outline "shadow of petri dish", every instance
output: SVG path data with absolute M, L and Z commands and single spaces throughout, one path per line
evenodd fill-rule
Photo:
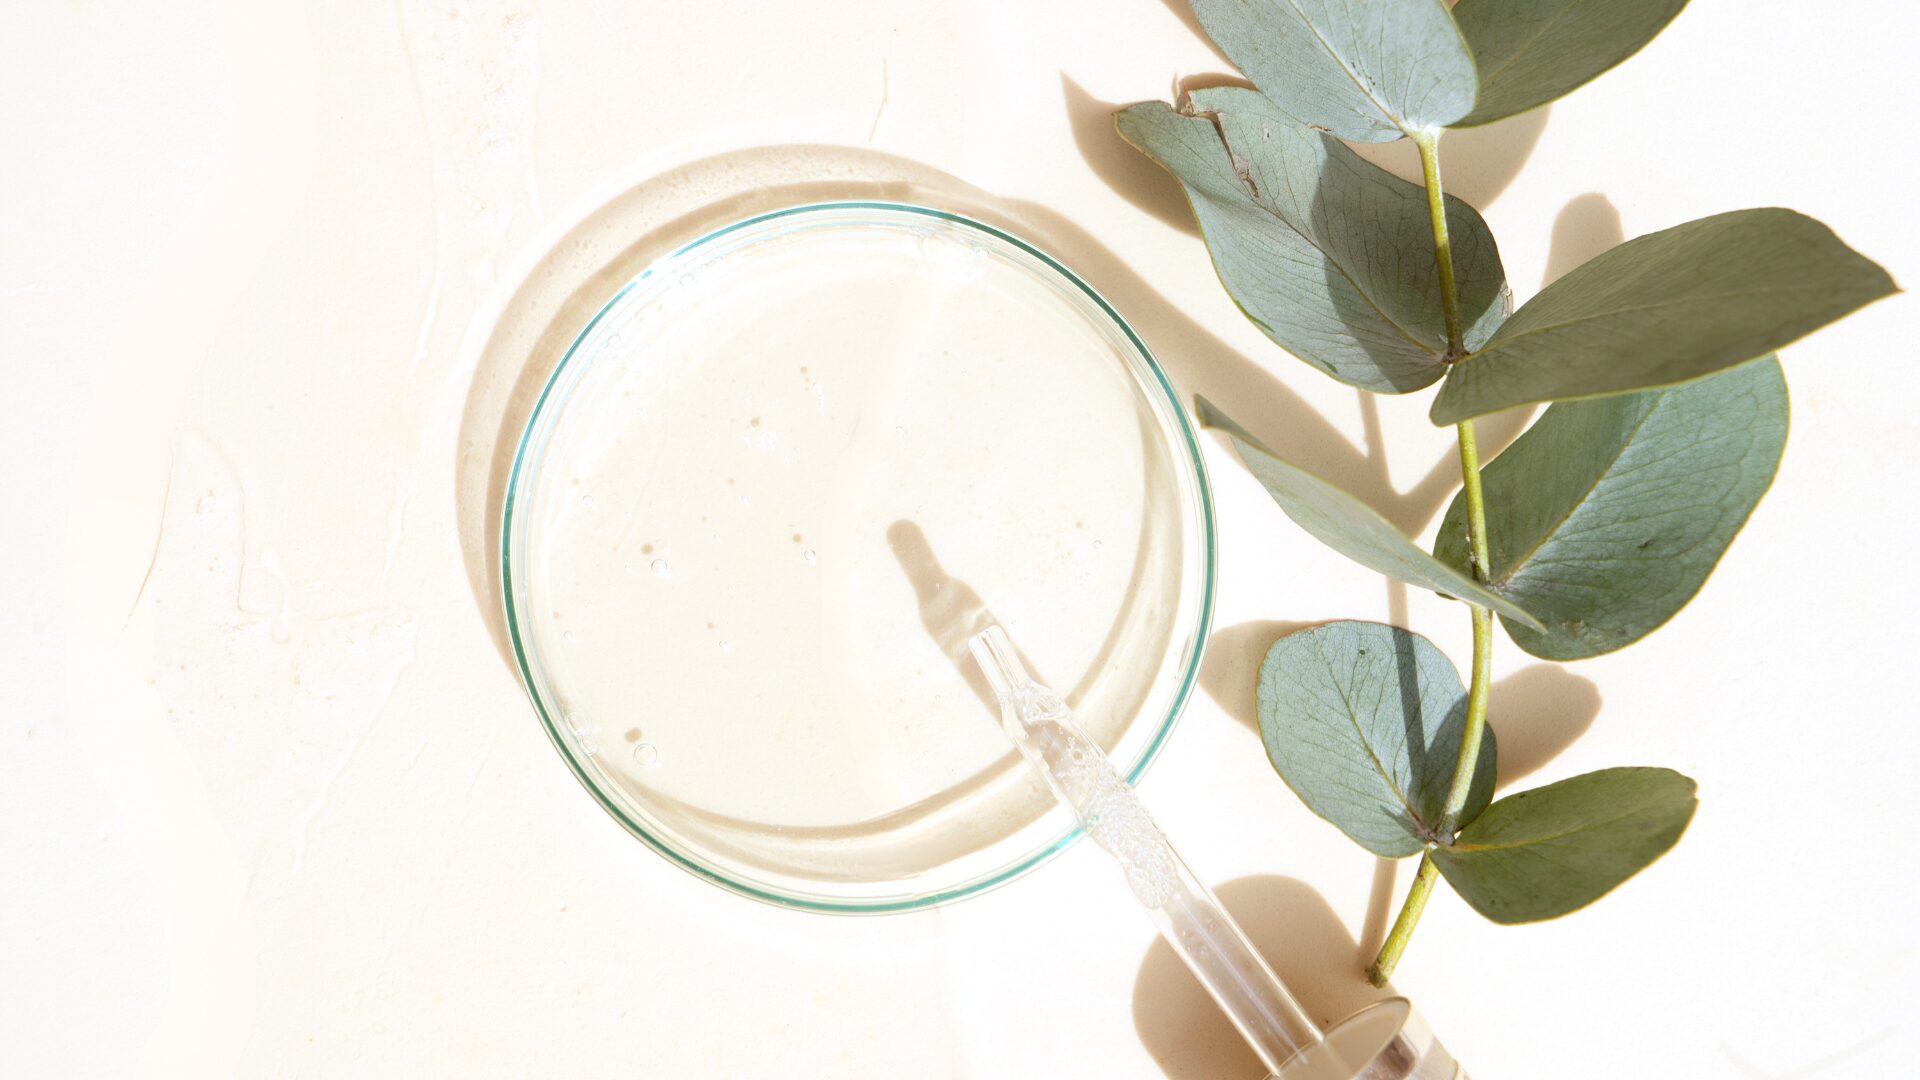
M 1169 384 L 1123 319 L 1063 265 L 1016 236 L 957 212 L 864 199 L 778 208 L 709 231 L 648 264 L 587 317 L 534 398 L 503 485 L 499 574 L 510 653 L 558 750 L 593 797 L 636 836 L 681 866 L 736 892 L 789 907 L 847 913 L 913 910 L 976 893 L 1028 871 L 1076 837 L 1070 821 L 1009 749 L 957 643 L 988 620 L 1005 625 L 1037 673 L 1068 693 L 1083 721 L 1133 780 L 1149 765 L 1194 686 L 1208 622 L 1214 561 L 1210 503 L 1197 445 Z

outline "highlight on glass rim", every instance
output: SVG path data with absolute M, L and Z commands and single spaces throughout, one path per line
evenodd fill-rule
M 1894 810 L 1920 762 L 1905 684 L 1920 588 L 1906 549 L 1920 518 L 1907 281 L 1920 263 L 1919 149 L 1890 134 L 1920 14 L 1893 0 L 1117 0 L 583 5 L 550 0 L 245 5 L 189 0 L 164 7 L 23 4 L 5 14 L 5 311 L 12 329 L 6 680 L 0 1073 L 25 1077 L 1136 1077 L 1158 1080 L 1907 1076 L 1913 1057 L 1916 862 Z

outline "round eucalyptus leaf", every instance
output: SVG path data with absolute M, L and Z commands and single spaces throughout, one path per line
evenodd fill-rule
M 1425 191 L 1362 159 L 1338 139 L 1309 130 L 1257 92 L 1237 87 L 1192 92 L 1186 113 L 1158 101 L 1131 106 L 1115 116 L 1118 132 L 1181 181 L 1222 284 L 1248 317 L 1284 349 L 1340 381 L 1379 393 L 1403 393 L 1429 386 L 1445 373 L 1446 330 Z M 1446 201 L 1467 348 L 1483 345 L 1506 314 L 1506 284 L 1495 240 L 1480 214 L 1456 198 Z
M 1260 90 L 1298 120 L 1355 142 L 1384 142 L 1456 122 L 1473 110 L 1477 86 L 1474 63 L 1458 27 L 1441 0 L 1192 0 L 1192 9 L 1209 37 Z
M 1638 52 L 1679 14 L 1686 0 L 1486 0 L 1459 0 L 1451 11 L 1476 61 L 1479 83 L 1478 99 L 1472 113 L 1452 126 L 1463 127 L 1484 124 L 1546 104 L 1574 90 Z
M 1788 391 L 1778 362 L 1772 357 L 1678 387 L 1552 405 L 1521 438 L 1482 469 L 1491 558 L 1491 587 L 1545 624 L 1544 631 L 1502 618 L 1512 639 L 1535 657 L 1563 661 L 1600 655 L 1633 643 L 1665 623 L 1696 595 L 1771 483 L 1782 456 L 1788 429 Z M 1468 567 L 1464 499 L 1456 495 L 1436 536 L 1435 557 L 1463 571 Z
M 1271 762 L 1288 785 L 1314 811 L 1371 852 L 1389 859 L 1417 854 L 1436 835 L 1464 733 L 1468 694 L 1452 664 L 1425 637 L 1381 623 L 1335 622 L 1283 637 L 1271 647 L 1260 670 L 1257 695 L 1261 734 Z M 1496 754 L 1492 731 L 1485 728 L 1462 821 L 1471 821 L 1488 806 L 1495 780 Z
M 1434 848 L 1433 859 L 1452 886 L 1475 909 L 1496 923 L 1515 924 L 1555 918 L 1586 906 L 1627 880 L 1672 848 L 1689 823 L 1697 805 L 1694 781 L 1674 771 L 1660 768 L 1630 767 L 1602 770 L 1501 798 L 1461 831 L 1453 845 Z

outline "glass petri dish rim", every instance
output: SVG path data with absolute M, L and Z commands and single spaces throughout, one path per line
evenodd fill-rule
M 1218 551 L 1210 481 L 1195 430 L 1169 379 L 1136 331 L 1098 291 L 1045 251 L 1015 235 L 964 214 L 908 202 L 881 200 L 837 200 L 805 203 L 747 217 L 701 235 L 655 260 L 613 294 L 576 334 L 540 390 L 516 445 L 503 502 L 499 551 L 502 611 L 518 674 L 548 738 L 577 781 L 603 810 L 648 848 L 693 875 L 730 892 L 779 907 L 828 914 L 883 914 L 929 909 L 988 891 L 1028 874 L 1076 843 L 1085 834 L 1076 825 L 1003 867 L 945 887 L 908 896 L 830 898 L 790 892 L 736 876 L 656 834 L 611 798 L 579 759 L 578 750 L 559 730 L 534 670 L 538 662 L 523 636 L 515 585 L 515 517 L 523 480 L 544 446 L 549 406 L 581 349 L 601 320 L 655 271 L 696 250 L 735 233 L 774 220 L 840 211 L 866 210 L 917 216 L 983 233 L 1030 256 L 1091 303 L 1119 330 L 1165 400 L 1192 469 L 1197 516 L 1202 540 L 1200 609 L 1192 631 L 1191 651 L 1175 693 L 1144 748 L 1124 776 L 1137 784 L 1163 749 L 1197 684 L 1213 613 Z

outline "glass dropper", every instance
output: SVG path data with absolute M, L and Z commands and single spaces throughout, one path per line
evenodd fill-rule
M 1082 830 L 1118 863 L 1133 894 L 1161 934 L 1278 1080 L 1464 1080 L 1465 1074 L 1401 997 L 1370 1006 L 1323 1035 L 1209 889 L 1194 875 L 1101 749 L 1086 736 L 1063 699 L 1031 677 L 1006 633 L 991 624 L 968 640 L 969 648 L 999 702 L 1003 728 L 1027 760 L 1039 770 L 1059 801 L 1073 812 Z

